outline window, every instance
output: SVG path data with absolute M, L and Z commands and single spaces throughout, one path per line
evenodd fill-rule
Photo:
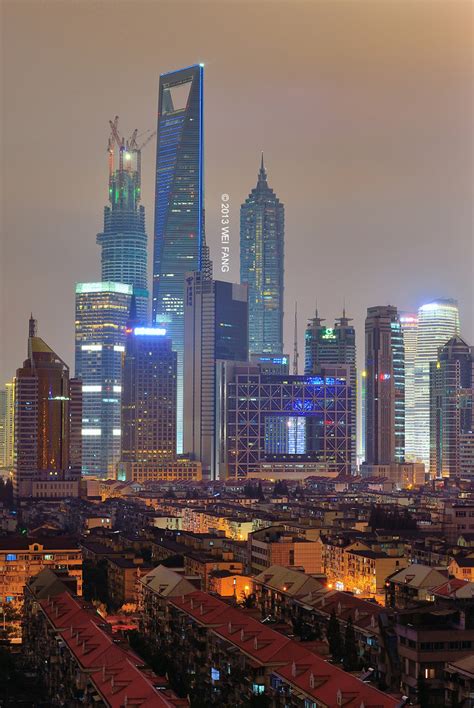
M 17 559 L 17 555 L 12 553 L 10 553 L 6 555 L 6 561 L 16 561 Z

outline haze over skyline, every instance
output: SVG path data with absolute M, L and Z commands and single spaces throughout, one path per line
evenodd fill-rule
M 39 333 L 74 370 L 74 283 L 100 279 L 100 250 L 94 239 L 102 229 L 103 209 L 107 202 L 107 156 L 108 120 L 118 114 L 123 135 L 155 129 L 159 74 L 198 62 L 205 62 L 205 178 L 206 235 L 217 279 L 239 281 L 239 207 L 257 181 L 261 149 L 264 153 L 269 183 L 285 206 L 285 350 L 292 353 L 294 301 L 298 300 L 301 369 L 304 325 L 317 304 L 329 327 L 344 303 L 357 328 L 359 356 L 363 350 L 363 323 L 367 306 L 391 303 L 408 312 L 437 297 L 455 297 L 460 303 L 462 337 L 474 343 L 472 296 L 473 61 L 472 2 L 294 2 L 268 3 L 161 2 L 107 3 L 11 2 L 3 1 L 2 179 L 2 333 L 0 384 L 12 377 L 26 355 L 27 321 L 31 310 L 39 322 Z M 155 141 L 144 149 L 142 194 L 152 263 Z M 220 273 L 220 194 L 231 195 L 230 273 Z

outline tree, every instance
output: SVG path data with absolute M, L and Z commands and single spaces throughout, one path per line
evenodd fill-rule
M 263 492 L 262 483 L 260 480 L 258 485 L 257 492 L 257 499 L 262 502 L 265 501 L 265 496 Z
M 331 654 L 335 662 L 340 662 L 342 658 L 344 649 L 340 628 L 334 609 L 333 609 L 330 616 L 327 631 L 327 638 Z
M 356 642 L 355 634 L 352 619 L 350 615 L 346 628 L 344 642 L 344 647 L 343 666 L 346 671 L 356 671 L 359 667 L 359 661 Z

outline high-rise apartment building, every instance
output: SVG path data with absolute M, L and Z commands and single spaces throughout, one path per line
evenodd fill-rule
M 401 313 L 400 320 L 403 336 L 405 359 L 405 458 L 407 462 L 416 461 L 416 412 L 415 389 L 415 369 L 417 348 L 418 328 L 418 318 L 417 314 L 409 313 Z
M 152 315 L 154 324 L 166 328 L 178 357 L 177 400 L 177 450 L 181 453 L 183 438 L 183 371 L 185 274 L 191 271 L 200 271 L 210 278 L 211 268 L 208 249 L 205 242 L 204 217 L 203 146 L 203 65 L 196 65 L 180 70 L 161 75 L 159 87 L 156 174 Z
M 454 336 L 438 350 L 437 362 L 430 362 L 430 474 L 431 478 L 460 477 L 462 458 L 466 451 L 466 437 L 473 432 L 474 348 L 468 345 L 460 336 Z
M 111 124 L 112 130 L 108 145 L 109 163 L 109 204 L 104 209 L 104 229 L 97 237 L 97 242 L 101 247 L 102 281 L 122 283 L 132 286 L 136 304 L 137 315 L 140 321 L 146 324 L 148 317 L 147 250 L 147 237 L 145 229 L 145 208 L 140 204 L 141 194 L 141 151 L 134 136 L 126 143 L 118 134 L 118 118 Z M 118 147 L 118 168 L 113 164 Z
M 5 388 L 0 391 L 0 467 L 10 471 L 13 468 L 14 458 L 14 390 L 15 380 L 5 383 Z
M 80 440 L 81 392 L 79 382 L 69 379 L 69 369 L 61 359 L 37 334 L 36 321 L 31 317 L 29 324 L 28 355 L 22 366 L 17 370 L 15 386 L 15 457 L 13 481 L 15 496 L 20 497 L 65 497 L 78 495 L 80 475 Z
M 277 355 L 283 352 L 284 273 L 284 207 L 268 184 L 267 177 L 262 154 L 262 159 L 256 187 L 252 190 L 241 207 L 240 218 L 240 281 L 248 285 L 249 319 L 249 349 L 251 353 L 268 353 Z
M 405 399 L 405 384 L 403 335 L 397 309 L 393 306 L 378 306 L 368 308 L 365 324 L 366 417 L 366 462 L 373 466 L 404 461 Z
M 439 299 L 423 305 L 418 309 L 417 347 L 415 365 L 415 400 L 414 423 L 415 434 L 414 441 L 414 455 L 417 461 L 424 462 L 426 470 L 430 469 L 430 364 L 437 361 L 439 348 L 444 346 L 453 336 L 458 336 L 460 332 L 460 325 L 458 305 L 456 301 L 451 299 Z
M 352 401 L 352 456 L 351 467 L 354 472 L 356 468 L 356 457 L 357 383 L 356 351 L 355 328 L 350 324 L 351 319 L 347 317 L 344 309 L 342 316 L 336 320 L 334 327 L 327 327 L 323 325 L 324 319 L 320 318 L 317 311 L 307 325 L 305 335 L 305 375 L 316 374 L 323 366 L 331 366 L 346 365 L 350 367 L 350 382 Z
M 185 304 L 184 372 L 185 385 L 184 400 L 184 451 L 193 458 L 201 461 L 204 477 L 215 477 L 216 469 L 216 362 L 220 360 L 235 361 L 246 361 L 248 357 L 248 317 L 247 286 L 204 278 L 202 273 L 196 272 L 187 274 L 186 281 Z
M 130 314 L 133 289 L 131 285 L 112 282 L 80 283 L 76 285 L 75 359 L 76 375 L 82 382 L 83 405 L 82 422 L 82 474 L 103 477 L 114 477 L 120 457 L 122 374 L 122 360 L 125 350 L 126 329 Z
M 166 329 L 151 327 L 131 326 L 127 328 L 122 385 L 122 427 L 120 468 L 126 479 L 139 477 L 143 471 L 148 473 L 166 460 L 174 460 L 176 456 L 176 383 L 177 355 L 172 349 L 171 339 L 166 336 Z

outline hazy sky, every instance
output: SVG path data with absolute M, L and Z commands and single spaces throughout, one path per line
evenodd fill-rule
M 108 120 L 118 113 L 123 134 L 155 128 L 159 74 L 199 62 L 205 62 L 205 154 L 207 238 L 219 278 L 219 209 L 221 192 L 231 196 L 231 273 L 225 279 L 239 278 L 239 206 L 256 181 L 260 152 L 263 148 L 270 182 L 286 207 L 286 348 L 292 350 L 294 300 L 298 300 L 300 339 L 316 300 L 329 325 L 341 312 L 343 299 L 359 330 L 358 347 L 363 350 L 363 322 L 366 306 L 391 303 L 407 311 L 439 295 L 459 298 L 464 336 L 474 344 L 473 307 L 473 36 L 474 2 L 393 0 L 227 2 L 59 1 L 2 0 L 2 207 L 0 383 L 13 375 L 25 356 L 28 313 L 32 310 L 39 321 L 39 333 L 74 368 L 74 282 L 100 279 L 100 253 L 94 237 L 102 228 L 102 215 L 107 196 L 107 156 Z M 151 261 L 152 250 L 155 142 L 143 154 L 143 202 L 146 208 Z

